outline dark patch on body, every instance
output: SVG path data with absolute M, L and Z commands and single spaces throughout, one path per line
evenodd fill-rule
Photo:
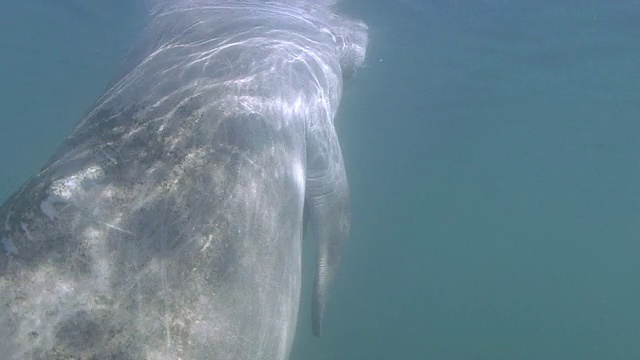
M 4 275 L 8 266 L 9 259 L 9 255 L 5 249 L 4 250 L 4 246 L 0 247 L 0 276 Z
M 47 351 L 41 359 L 78 359 L 95 360 L 120 359 L 125 360 L 139 358 L 134 355 L 142 356 L 140 349 L 135 346 L 130 334 L 124 333 L 122 327 L 112 322 L 113 316 L 109 312 L 103 311 L 88 312 L 81 310 L 57 324 L 55 334 L 55 343 L 51 350 Z
M 274 130 L 271 126 L 267 124 L 263 116 L 255 114 L 248 114 L 241 116 L 237 116 L 227 119 L 220 124 L 216 137 L 223 140 L 224 145 L 235 148 L 240 152 L 251 156 L 255 156 L 261 154 L 274 144 Z

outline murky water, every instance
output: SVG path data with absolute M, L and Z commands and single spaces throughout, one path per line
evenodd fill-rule
M 353 232 L 339 279 L 329 303 L 323 339 L 310 336 L 310 286 L 305 286 L 297 338 L 292 356 L 294 360 L 332 359 L 640 359 L 640 88 L 640 3 L 636 1 L 554 1 L 358 0 L 345 6 L 347 12 L 368 22 L 372 32 L 367 64 L 346 87 L 339 127 L 353 194 Z M 10 1 L 4 2 L 0 18 L 0 195 L 4 199 L 42 164 L 115 75 L 126 50 L 139 30 L 141 14 L 126 1 Z M 311 280 L 309 265 L 304 279 Z

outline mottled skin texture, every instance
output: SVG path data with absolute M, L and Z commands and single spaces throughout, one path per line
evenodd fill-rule
M 348 186 L 333 120 L 341 96 L 342 76 L 362 63 L 367 40 L 365 24 L 338 17 L 327 9 L 297 2 L 205 1 L 177 1 L 155 8 L 143 37 L 130 60 L 130 71 L 110 88 L 38 175 L 34 176 L 0 208 L 0 347 L 3 359 L 287 359 L 295 330 L 300 295 L 302 223 L 308 220 L 318 244 L 318 270 L 314 292 L 314 330 L 318 335 L 327 294 L 349 227 Z

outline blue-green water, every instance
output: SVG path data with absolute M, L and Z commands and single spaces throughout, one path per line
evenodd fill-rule
M 142 27 L 139 20 L 142 16 L 141 7 L 131 4 L 126 0 L 7 0 L 0 4 L 0 199 L 4 199 L 26 179 L 40 168 L 110 82 L 114 81 L 127 51 Z
M 382 359 L 640 359 L 640 2 L 636 0 L 561 1 L 455 0 L 359 0 L 344 6 L 347 12 L 365 20 L 372 30 L 367 64 L 347 86 L 338 124 L 352 188 L 353 229 L 343 266 L 328 307 L 324 338 L 311 337 L 308 281 L 303 293 L 300 322 L 292 360 Z M 13 0 L 4 2 L 0 22 L 0 195 L 3 199 L 42 164 L 114 76 L 125 51 L 139 29 L 136 15 L 125 1 L 104 2 Z M 305 279 L 311 275 L 308 260 Z

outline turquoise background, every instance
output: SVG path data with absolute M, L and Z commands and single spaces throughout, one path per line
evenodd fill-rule
M 640 359 L 640 42 L 640 2 L 628 0 L 536 1 L 483 0 L 357 0 L 342 6 L 344 11 L 369 23 L 371 34 L 367 64 L 346 86 L 338 124 L 352 189 L 353 228 L 340 276 L 332 292 L 322 339 L 310 336 L 310 287 L 313 243 L 305 242 L 305 285 L 293 360 L 376 359 L 541 359 Z M 0 198 L 4 199 L 38 169 L 116 75 L 131 43 L 140 31 L 143 12 L 129 1 L 31 0 L 6 0 L 0 13 Z

